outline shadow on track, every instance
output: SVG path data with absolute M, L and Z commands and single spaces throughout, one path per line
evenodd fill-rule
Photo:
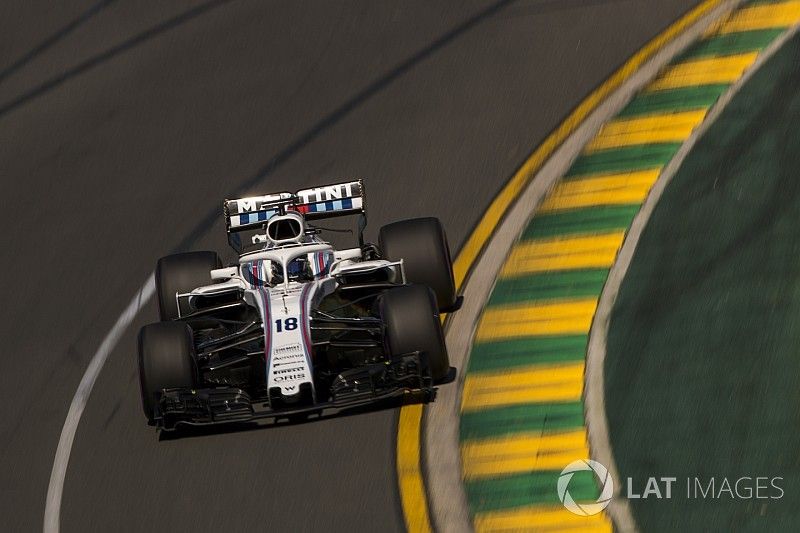
M 232 197 L 246 191 L 302 150 L 306 146 L 339 122 L 350 113 L 410 70 L 415 66 L 482 22 L 517 0 L 499 0 L 461 23 L 409 57 L 369 84 L 337 108 L 322 118 L 302 134 L 279 151 L 256 172 L 229 193 Z M 15 109 L 57 87 L 63 83 L 103 63 L 128 50 L 230 1 L 226 0 L 211 0 L 157 25 L 45 82 L 39 86 L 8 103 L 0 106 L 0 119 Z M 171 253 L 186 250 L 218 221 L 220 210 L 214 209 L 209 212 L 192 231 L 173 248 Z
M 86 23 L 112 4 L 118 0 L 103 0 L 91 6 L 63 27 L 37 45 L 0 72 L 0 84 L 12 74 L 22 68 L 55 44 Z
M 619 0 L 541 0 L 537 2 L 526 2 L 519 5 L 513 10 L 498 18 L 505 19 L 526 16 L 534 14 L 550 13 L 572 9 L 576 9 L 585 8 L 590 6 L 611 4 L 619 2 Z
M 152 27 L 113 47 L 44 82 L 38 86 L 7 103 L 0 106 L 0 119 L 15 109 L 57 87 L 75 77 L 149 40 L 192 20 L 217 7 L 230 2 L 232 0 L 211 0 L 186 11 Z M 53 42 L 58 41 L 63 35 L 56 38 Z M 115 0 L 109 0 L 105 3 L 109 3 Z M 35 52 L 32 57 L 39 53 Z
M 256 173 L 248 178 L 228 194 L 236 196 L 247 191 L 277 168 L 286 162 L 326 131 L 333 127 L 350 113 L 430 56 L 479 24 L 496 14 L 517 0 L 499 0 L 466 20 L 398 64 L 386 73 L 369 84 L 337 108 L 325 116 L 268 160 Z M 187 235 L 172 251 L 172 253 L 186 250 L 219 220 L 219 209 L 214 209 L 205 216 L 192 232 Z

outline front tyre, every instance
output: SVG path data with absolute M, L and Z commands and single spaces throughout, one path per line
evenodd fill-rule
M 444 229 L 438 219 L 430 217 L 405 220 L 383 226 L 379 233 L 379 246 L 385 258 L 394 261 L 402 259 L 407 282 L 426 285 L 431 288 L 436 296 L 438 310 L 445 311 L 456 304 L 456 293 L 450 253 Z
M 379 297 L 378 306 L 381 317 L 385 325 L 387 348 L 392 356 L 417 351 L 421 352 L 423 367 L 427 367 L 434 381 L 441 381 L 449 375 L 449 360 L 444 340 L 435 296 L 431 289 L 424 285 L 406 285 L 387 290 Z
M 198 287 L 212 284 L 210 271 L 223 266 L 217 253 L 209 251 L 197 251 L 170 255 L 159 259 L 155 273 L 155 279 L 160 319 L 166 321 L 177 319 L 179 315 L 179 310 L 176 298 L 176 293 L 186 293 Z M 187 313 L 191 310 L 183 303 L 180 309 L 180 316 Z
M 194 388 L 196 383 L 195 374 L 193 334 L 190 327 L 182 322 L 160 322 L 144 326 L 140 331 L 138 340 L 139 354 L 139 373 L 142 404 L 145 416 L 151 423 L 155 415 L 155 407 L 162 390 L 170 388 Z

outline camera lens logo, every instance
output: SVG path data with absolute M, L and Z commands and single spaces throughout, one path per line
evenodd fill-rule
M 565 508 L 576 515 L 589 516 L 600 513 L 610 504 L 614 489 L 612 478 L 605 466 L 595 461 L 588 460 L 577 460 L 571 463 L 561 472 L 557 484 L 557 490 L 559 498 Z M 594 473 L 602 485 L 602 490 L 596 502 L 590 503 L 577 503 L 569 493 L 569 485 L 574 473 L 583 471 L 590 471 Z

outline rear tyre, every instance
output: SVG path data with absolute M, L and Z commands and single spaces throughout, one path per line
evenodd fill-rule
M 140 331 L 138 340 L 139 354 L 139 373 L 142 403 L 145 416 L 152 422 L 159 393 L 166 388 L 194 388 L 196 383 L 195 373 L 193 336 L 191 328 L 183 322 L 160 322 L 144 326 Z
M 417 351 L 421 351 L 423 367 L 427 368 L 434 381 L 441 381 L 449 375 L 449 360 L 444 340 L 435 296 L 432 290 L 424 285 L 407 285 L 387 290 L 381 295 L 378 302 L 381 317 L 386 327 L 386 343 L 390 354 L 395 355 Z
M 160 318 L 163 321 L 173 320 L 179 317 L 179 311 L 175 293 L 186 293 L 198 287 L 211 284 L 212 282 L 210 271 L 222 266 L 219 256 L 216 252 L 206 251 L 200 251 L 169 255 L 158 260 L 155 277 Z M 184 302 L 181 306 L 180 313 L 184 314 L 190 311 Z
M 442 311 L 452 307 L 456 301 L 456 293 L 451 258 L 445 232 L 439 220 L 432 218 L 419 218 L 395 222 L 382 227 L 379 234 L 379 246 L 385 258 L 395 261 L 402 259 L 407 282 L 426 285 L 432 289 L 436 296 L 438 309 Z

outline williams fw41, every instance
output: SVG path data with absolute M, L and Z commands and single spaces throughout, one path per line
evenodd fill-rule
M 348 408 L 414 393 L 426 401 L 434 399 L 435 384 L 448 378 L 451 371 L 438 313 L 456 311 L 462 302 L 455 292 L 450 254 L 444 230 L 436 218 L 419 218 L 391 223 L 381 228 L 377 245 L 363 242 L 366 218 L 363 182 L 359 180 L 322 187 L 225 201 L 224 210 L 228 240 L 239 256 L 235 264 L 223 266 L 216 252 L 203 251 L 171 255 L 158 260 L 155 279 L 161 321 L 144 327 L 139 334 L 139 371 L 143 408 L 149 423 L 168 430 L 183 424 L 200 425 L 268 418 L 301 419 L 324 410 Z M 338 250 L 324 240 L 314 220 L 345 215 L 358 216 L 358 247 Z M 249 245 L 242 246 L 242 232 L 249 234 Z

